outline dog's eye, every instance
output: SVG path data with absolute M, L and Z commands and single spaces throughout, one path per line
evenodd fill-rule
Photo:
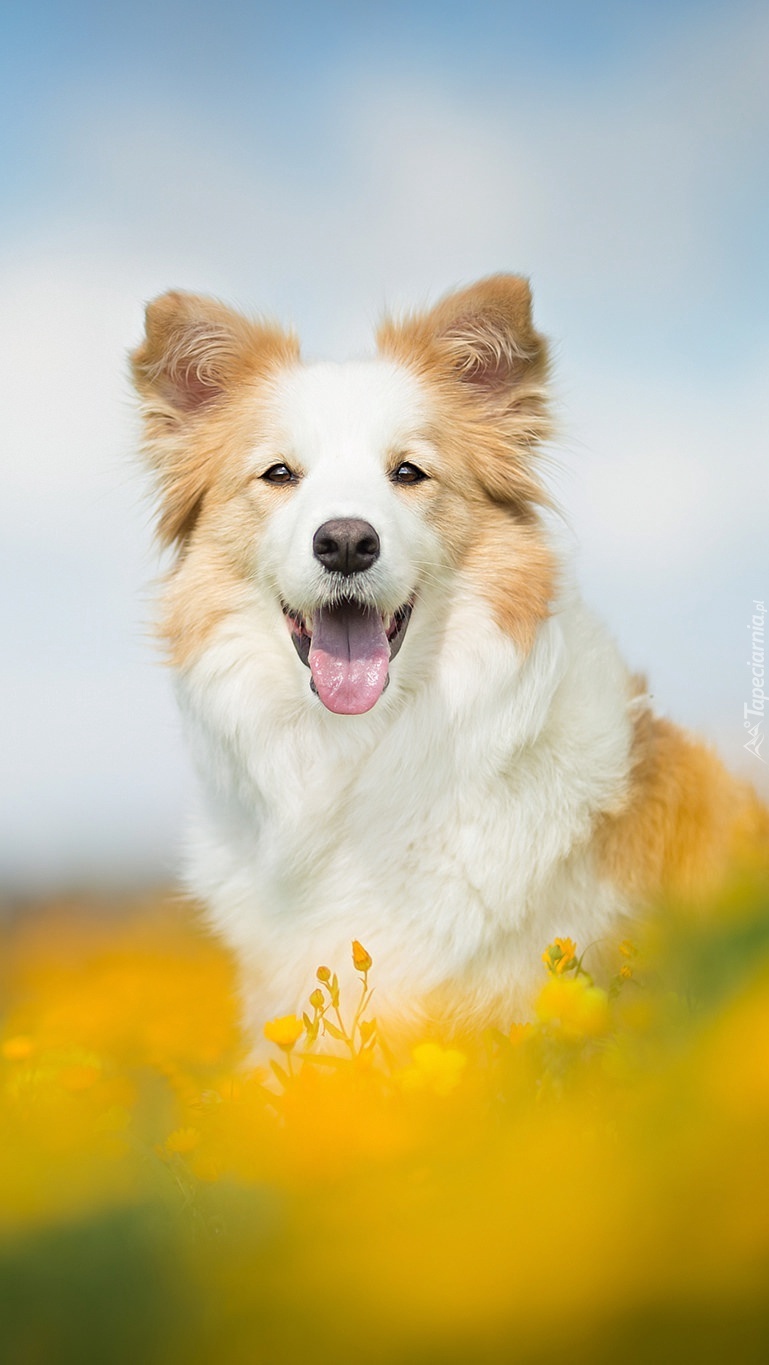
M 288 466 L 282 463 L 277 463 L 269 468 L 260 476 L 263 481 L 273 484 L 280 485 L 284 485 L 295 481 L 296 477 L 289 468 Z
M 394 483 L 405 485 L 411 485 L 419 483 L 427 479 L 427 474 L 417 466 L 410 462 L 402 462 L 392 473 L 390 477 Z

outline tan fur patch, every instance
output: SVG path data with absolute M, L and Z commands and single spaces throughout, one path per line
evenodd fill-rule
M 465 568 L 479 595 L 490 607 L 497 626 L 511 637 L 524 655 L 532 648 L 539 626 L 548 618 L 556 588 L 555 560 L 537 525 L 511 524 L 510 517 L 498 513 L 496 517 L 489 515 L 465 563 Z
M 131 357 L 133 378 L 142 403 L 144 422 L 144 453 L 157 481 L 161 504 L 157 533 L 162 544 L 177 547 L 177 559 L 166 581 L 159 634 L 168 643 L 170 663 L 182 667 L 203 650 L 210 634 L 224 618 L 248 600 L 246 577 L 253 569 L 254 542 L 261 518 L 259 503 L 249 496 L 242 458 L 258 435 L 262 392 L 271 375 L 282 365 L 299 363 L 297 339 L 271 324 L 249 320 L 215 300 L 172 291 L 147 306 L 145 339 Z
M 183 668 L 193 662 L 204 650 L 212 633 L 222 621 L 248 601 L 248 588 L 245 581 L 216 547 L 207 546 L 181 560 L 168 577 L 163 598 L 163 610 L 158 632 L 168 647 L 167 660 L 174 667 Z
M 549 502 L 533 467 L 532 451 L 552 431 L 545 386 L 549 366 L 545 339 L 535 331 L 531 318 L 531 296 L 527 282 L 515 276 L 496 276 L 445 298 L 427 314 L 409 316 L 397 322 L 387 318 L 376 335 L 380 351 L 411 369 L 435 392 L 441 417 L 441 436 L 448 436 L 464 468 L 471 468 L 491 499 L 518 509 Z
M 234 421 L 229 431 L 229 455 L 208 488 L 198 520 L 167 577 L 160 634 L 169 644 L 171 662 L 179 668 L 188 664 L 205 649 L 209 635 L 227 616 L 247 606 L 252 597 L 251 582 L 257 566 L 261 529 L 276 503 L 286 495 L 285 490 L 273 488 L 243 469 L 243 453 L 249 449 L 259 424 L 254 415 L 252 400 L 248 402 L 242 431 Z
M 145 339 L 131 357 L 133 379 L 142 403 L 144 422 L 143 452 L 156 477 L 161 500 L 158 536 L 164 545 L 182 544 L 192 531 L 208 491 L 226 472 L 241 446 L 246 420 L 254 418 L 254 397 L 261 381 L 281 365 L 298 362 L 299 348 L 295 337 L 270 324 L 249 320 L 215 300 L 171 290 L 147 307 Z
M 427 314 L 385 321 L 378 334 L 379 350 L 413 370 L 435 395 L 439 421 L 430 436 L 442 454 L 451 491 L 468 505 L 465 518 L 444 499 L 437 504 L 435 519 L 456 549 L 455 562 L 462 566 L 492 610 L 496 623 L 526 652 L 532 645 L 537 627 L 547 618 L 556 586 L 554 557 L 548 547 L 536 509 L 551 503 L 536 470 L 536 447 L 551 431 L 545 386 L 548 366 L 546 344 L 532 324 L 529 283 L 519 277 L 499 275 L 448 296 Z
M 601 871 L 637 899 L 649 901 L 664 895 L 699 900 L 716 893 L 735 869 L 747 862 L 769 869 L 769 814 L 750 787 L 729 774 L 716 756 L 702 744 L 693 740 L 671 723 L 645 709 L 636 717 L 627 801 L 620 813 L 602 818 L 596 834 L 596 847 Z

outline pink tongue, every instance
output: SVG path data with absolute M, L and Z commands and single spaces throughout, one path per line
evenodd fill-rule
M 381 614 L 353 603 L 345 603 L 333 608 L 323 608 L 314 613 L 309 663 L 316 690 L 326 709 L 339 714 L 362 714 L 371 709 L 381 695 L 387 682 L 390 652 Z

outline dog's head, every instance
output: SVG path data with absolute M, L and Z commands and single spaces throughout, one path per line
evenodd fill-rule
M 215 301 L 172 291 L 148 307 L 145 340 L 132 357 L 134 379 L 143 404 L 147 454 L 158 478 L 161 496 L 160 537 L 178 548 L 177 573 L 183 572 L 186 600 L 167 627 L 177 659 L 189 659 L 228 613 L 242 609 L 252 595 L 272 608 L 322 704 L 334 713 L 357 714 L 371 710 L 386 687 L 391 664 L 428 600 L 434 613 L 458 573 L 524 650 L 548 610 L 553 574 L 535 510 L 545 500 L 533 466 L 533 449 L 547 432 L 545 344 L 532 325 L 529 286 L 519 277 L 500 275 L 449 296 L 427 313 L 383 324 L 376 359 L 342 365 L 301 363 L 296 339 L 276 327 L 248 320 Z

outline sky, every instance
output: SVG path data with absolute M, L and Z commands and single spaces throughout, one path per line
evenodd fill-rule
M 646 671 L 658 709 L 717 743 L 730 765 L 767 790 L 767 765 L 744 751 L 748 621 L 754 601 L 769 598 L 769 422 L 769 9 L 753 0 L 650 0 L 646 3 L 454 3 L 240 2 L 42 3 L 3 6 L 0 22 L 0 597 L 3 790 L 0 794 L 0 887 L 24 891 L 173 878 L 192 782 L 168 677 L 151 636 L 153 585 L 159 571 L 146 483 L 135 455 L 138 425 L 124 357 L 140 336 L 145 301 L 170 286 L 191 289 L 296 326 L 308 357 L 365 354 L 382 311 L 427 304 L 452 287 L 501 269 L 531 277 L 537 325 L 554 341 L 553 399 L 558 428 L 548 474 L 585 597 L 615 633 L 631 666 Z

